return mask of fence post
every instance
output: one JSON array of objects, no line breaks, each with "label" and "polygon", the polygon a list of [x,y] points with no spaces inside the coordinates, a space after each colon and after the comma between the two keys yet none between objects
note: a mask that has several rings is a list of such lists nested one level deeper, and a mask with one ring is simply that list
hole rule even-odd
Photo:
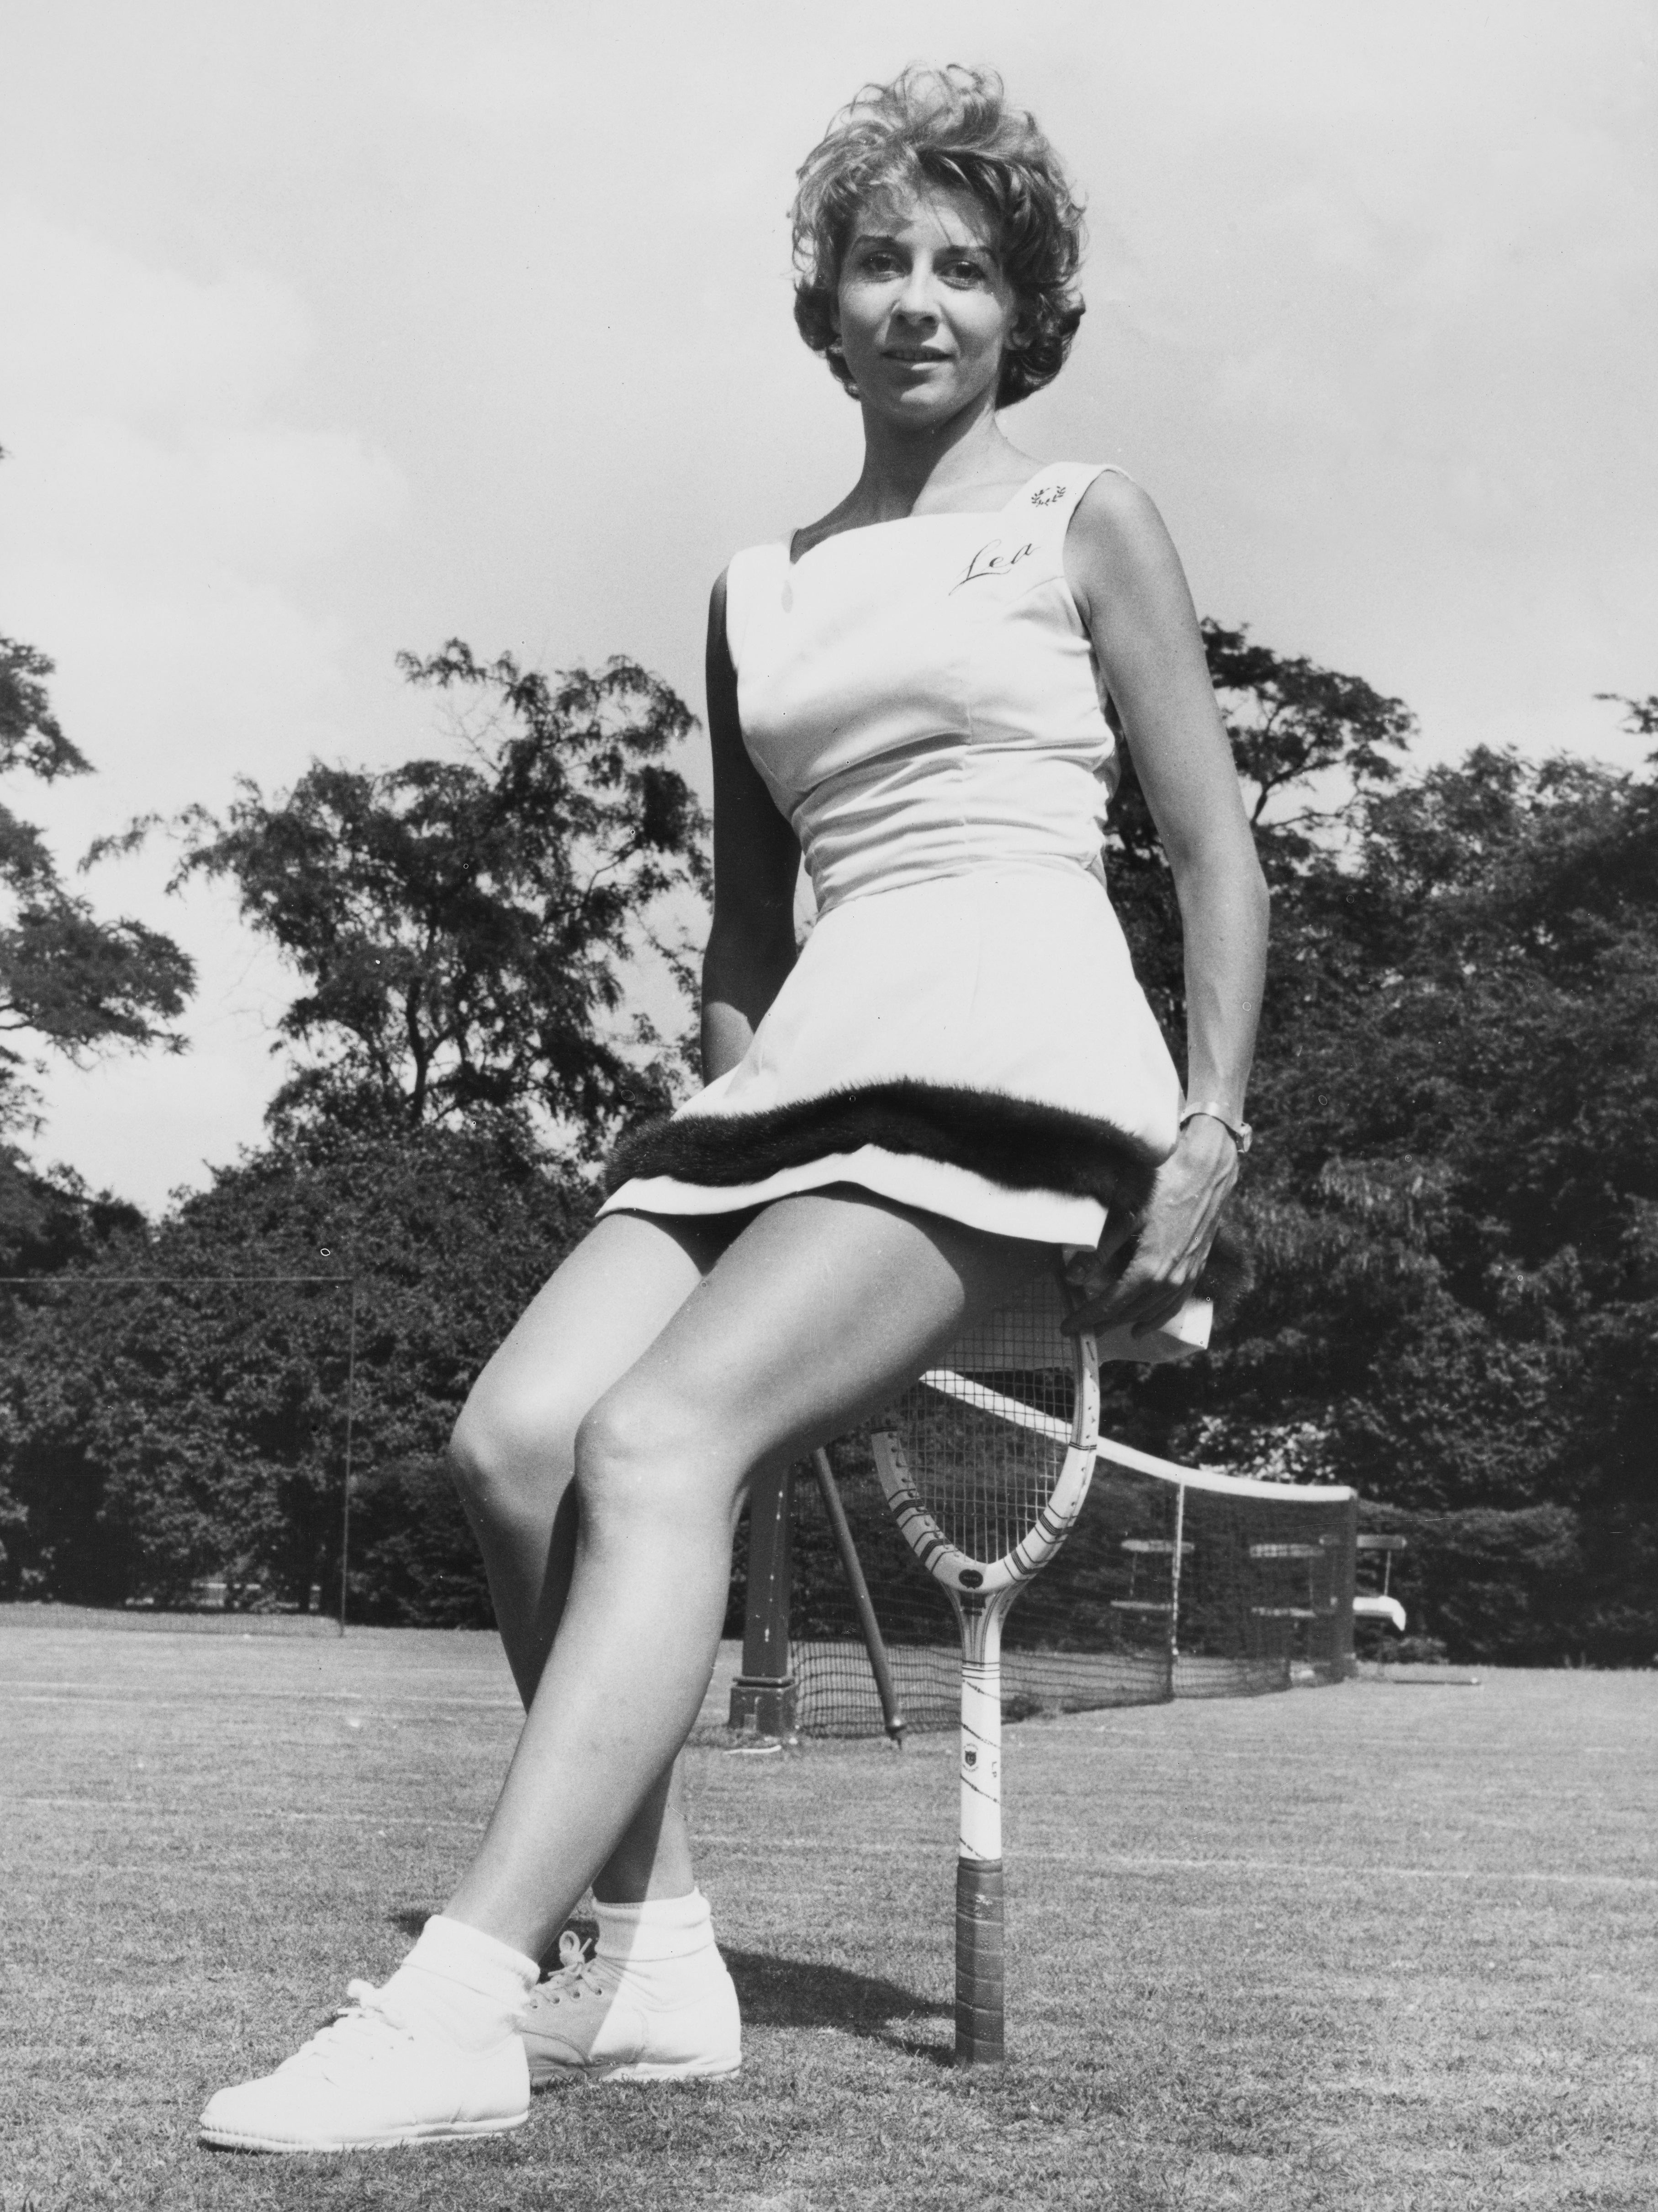
[{"label": "fence post", "polygon": [[793,1468],[756,1481],[750,1492],[747,1595],[742,1668],[732,1690],[729,1723],[733,1729],[792,1741],[795,1740],[796,1680],[790,1663],[789,1623],[792,1576]]}]

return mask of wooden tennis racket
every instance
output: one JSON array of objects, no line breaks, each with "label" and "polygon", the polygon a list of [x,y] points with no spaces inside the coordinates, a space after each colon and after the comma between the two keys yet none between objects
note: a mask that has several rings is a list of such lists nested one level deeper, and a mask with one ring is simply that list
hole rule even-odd
[{"label": "wooden tennis racket", "polygon": [[878,1476],[906,1541],[949,1596],[961,1631],[960,1831],[956,1916],[956,2049],[957,2063],[1000,2063],[1004,2055],[1003,1910],[1000,1767],[1002,1626],[1011,1603],[1063,1543],[1084,1504],[1096,1458],[1099,1417],[1098,1358],[1092,1337],[1062,1335],[1058,1325],[1071,1295],[1058,1282],[1042,1279],[952,1344],[945,1356],[883,1415],[872,1437]]}]

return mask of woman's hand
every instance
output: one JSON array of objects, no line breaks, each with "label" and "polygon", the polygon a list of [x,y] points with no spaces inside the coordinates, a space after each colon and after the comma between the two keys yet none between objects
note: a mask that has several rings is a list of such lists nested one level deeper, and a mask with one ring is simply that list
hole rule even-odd
[{"label": "woman's hand", "polygon": [[[1067,1279],[1083,1292],[1084,1302],[1062,1324],[1067,1334],[1132,1327],[1138,1336],[1152,1331],[1179,1313],[1204,1267],[1227,1198],[1238,1179],[1237,1147],[1224,1124],[1203,1114],[1185,1125],[1174,1153],[1160,1166],[1145,1214],[1108,1224],[1098,1250],[1066,1267]],[[1131,1240],[1136,1240],[1126,1265],[1117,1257]]]}]

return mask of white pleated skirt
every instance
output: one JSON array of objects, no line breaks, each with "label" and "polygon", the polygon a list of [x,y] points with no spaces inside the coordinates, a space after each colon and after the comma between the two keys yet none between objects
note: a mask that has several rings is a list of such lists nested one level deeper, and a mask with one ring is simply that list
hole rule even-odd
[{"label": "white pleated skirt", "polygon": [[822,914],[741,1062],[617,1153],[617,1183],[600,1211],[706,1215],[744,1209],[805,1191],[845,1184],[999,1235],[1057,1244],[1096,1244],[1114,1203],[1142,1200],[1152,1170],[1175,1147],[1181,1101],[1179,1078],[1141,988],[1102,880],[1074,863],[1059,861],[944,875],[850,898]]}]

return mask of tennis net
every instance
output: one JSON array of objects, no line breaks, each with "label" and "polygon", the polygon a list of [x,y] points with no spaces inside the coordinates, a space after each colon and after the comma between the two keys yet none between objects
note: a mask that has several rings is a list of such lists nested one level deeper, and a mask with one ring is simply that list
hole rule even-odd
[{"label": "tennis net", "polygon": [[[1057,1558],[1019,1597],[1008,1616],[1003,1643],[1004,1711],[1010,1718],[1197,1697],[1245,1696],[1344,1678],[1350,1672],[1357,1498],[1349,1488],[1271,1484],[1176,1466],[1105,1442],[1081,1519]],[[958,1719],[960,1644],[946,1598],[910,1555],[884,1504],[866,1433],[840,1439],[829,1453],[837,1489],[871,1597],[905,1726],[919,1730],[953,1728]],[[883,1733],[884,1716],[872,1667],[819,1486],[795,1480],[791,1654],[797,1686],[796,1724],[803,1733],[835,1736]]]}]

